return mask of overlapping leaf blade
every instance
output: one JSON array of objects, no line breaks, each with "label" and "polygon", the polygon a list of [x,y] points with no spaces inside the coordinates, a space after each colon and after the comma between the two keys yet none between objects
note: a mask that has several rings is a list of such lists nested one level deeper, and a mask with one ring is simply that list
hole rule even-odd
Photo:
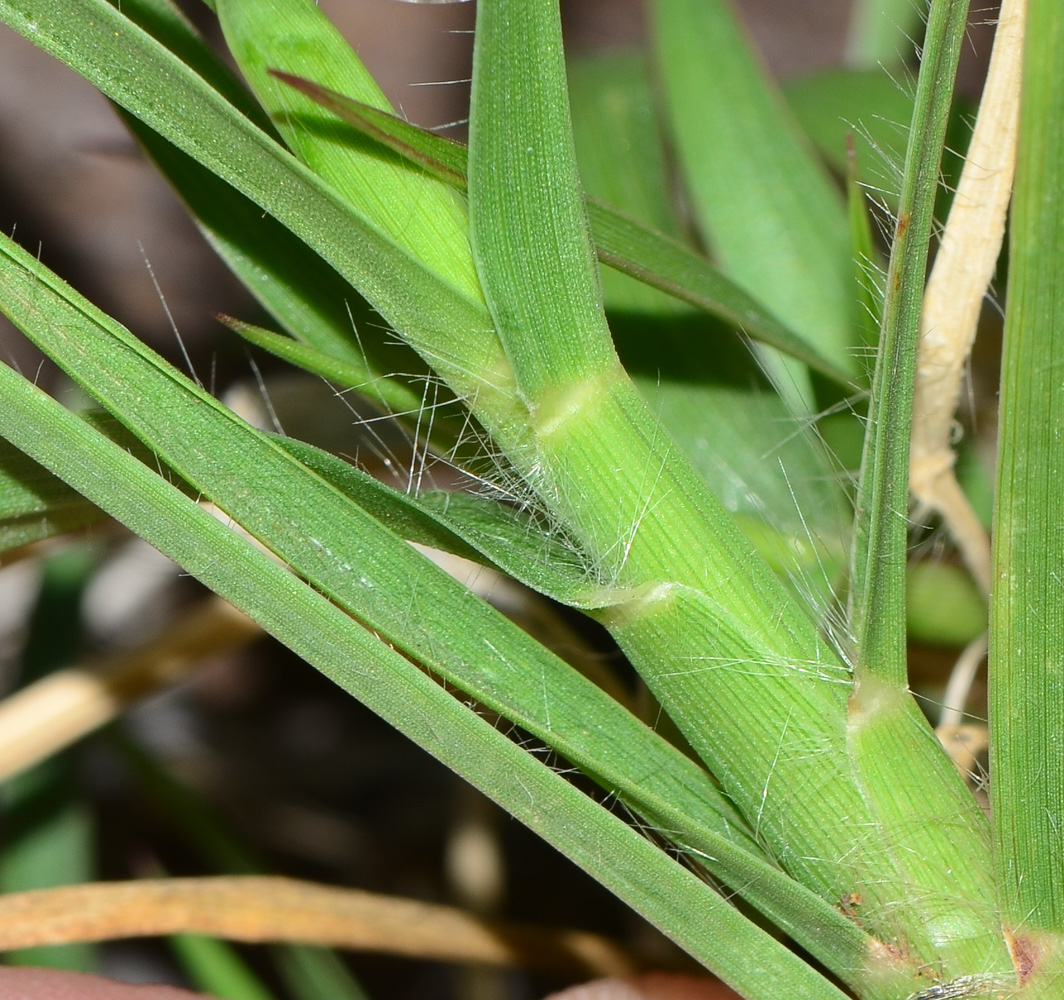
[{"label": "overlapping leaf blade", "polygon": [[[838,996],[836,991],[667,857],[525,753],[334,606],[193,505],[125,451],[110,444],[5,368],[0,373],[5,435],[249,613],[303,655],[555,843],[707,961],[757,998],[772,984],[802,997]],[[345,501],[304,473],[299,484],[300,502],[293,503],[283,485],[301,468],[266,438],[236,420],[44,272],[32,259],[8,244],[5,259],[6,306],[64,362],[81,361],[76,373],[169,461],[317,585],[376,626],[393,613],[426,615],[424,600],[439,613],[431,633],[406,623],[400,648],[437,667],[450,658],[447,649],[474,643],[462,656],[490,672],[500,668],[511,683],[522,643],[537,666],[530,679],[549,731],[565,727],[559,714],[569,702],[586,733],[591,686],[581,695],[543,703],[542,670],[555,660],[487,610],[475,613],[471,595],[428,593],[433,586],[455,588],[412,552],[416,564],[384,574],[380,560],[408,558],[388,543],[383,528],[373,528],[372,552],[345,551],[370,525]],[[648,749],[657,745],[673,762],[650,770],[669,782],[682,781],[662,802],[662,817],[676,815],[677,790],[698,772],[646,730],[648,740],[631,762],[646,774]],[[469,622],[472,614],[485,613],[495,623],[464,638],[445,621]],[[705,811],[712,788],[696,778],[701,787],[689,800],[697,811]],[[586,685],[566,667],[551,682],[551,698],[557,683]],[[396,584],[414,587],[403,599],[372,593]],[[602,725],[615,747],[616,726]],[[223,447],[232,434],[240,438],[240,447]],[[219,462],[213,449],[220,445],[227,458]],[[741,956],[731,945],[742,940]]]},{"label": "overlapping leaf blade", "polygon": [[[832,364],[758,304],[756,300],[677,239],[654,225],[625,213],[607,202],[589,195],[586,207],[599,259],[609,267],[737,327],[753,339],[783,351],[836,382],[849,384],[848,372]],[[463,191],[466,187],[467,149],[462,145],[306,79],[281,72],[271,74],[303,92],[353,126],[445,182]]]}]

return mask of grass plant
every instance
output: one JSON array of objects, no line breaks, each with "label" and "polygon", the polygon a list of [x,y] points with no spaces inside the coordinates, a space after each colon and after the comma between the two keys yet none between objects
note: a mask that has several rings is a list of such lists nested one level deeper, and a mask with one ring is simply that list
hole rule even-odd
[{"label": "grass plant", "polygon": [[[8,367],[0,367],[0,536],[9,550],[108,516],[127,526],[545,838],[749,1000],[905,1000],[1062,995],[1064,786],[1059,487],[1064,419],[1060,380],[1064,190],[1064,7],[1056,0],[1028,0],[1028,32],[1000,36],[1024,56],[1008,278],[989,625],[992,811],[987,817],[908,687],[906,639],[909,450],[924,290],[956,73],[969,15],[967,0],[933,0],[927,12],[900,176],[881,244],[871,240],[866,197],[881,99],[897,109],[898,95],[866,81],[897,39],[870,28],[899,5],[861,0],[851,47],[857,68],[820,82],[838,101],[852,95],[858,140],[848,191],[815,148],[817,102],[786,97],[767,77],[724,0],[651,0],[652,51],[566,66],[557,0],[478,0],[468,149],[398,120],[357,56],[311,0],[214,0],[216,15],[247,90],[167,0],[0,0],[0,18],[84,76],[112,100],[223,259],[257,297],[275,330],[233,321],[236,333],[394,414],[413,442],[405,481],[386,486],[336,455],[250,426],[5,236],[0,239],[0,308],[91,400],[95,410],[69,410]],[[409,540],[475,559],[604,624],[671,724],[656,729],[425,558]],[[606,807],[508,735],[511,724],[586,775],[632,819]],[[862,442],[852,479],[816,428],[825,413],[836,437]]]}]

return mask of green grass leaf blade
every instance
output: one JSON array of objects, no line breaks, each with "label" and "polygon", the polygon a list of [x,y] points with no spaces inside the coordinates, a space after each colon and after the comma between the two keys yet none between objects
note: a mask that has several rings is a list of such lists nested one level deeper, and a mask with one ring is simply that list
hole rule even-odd
[{"label": "green grass leaf blade", "polygon": [[997,494],[994,521],[994,562],[990,640],[990,710],[993,819],[1003,908],[1007,930],[1064,931],[1064,833],[1058,820],[1064,809],[1064,763],[1059,752],[1064,716],[1064,687],[1059,666],[1062,627],[1061,579],[1064,551],[1060,513],[1060,485],[1064,476],[1064,408],[1059,379],[1064,356],[1064,291],[1059,264],[1064,257],[1064,139],[1060,127],[1064,110],[1064,83],[1059,68],[1064,37],[1064,7],[1052,0],[1032,0],[1029,6],[1017,176],[1011,219],[1010,265],[1001,392]]},{"label": "green grass leaf blade", "polygon": [[796,126],[781,97],[761,70],[727,6],[718,0],[656,0],[652,16],[666,103],[682,170],[701,229],[723,271],[839,369],[854,373],[854,310],[847,222],[841,198]]},{"label": "green grass leaf blade", "polygon": [[[118,109],[126,125],[183,200],[209,242],[245,286],[293,337],[351,363],[364,362],[362,350],[352,343],[353,315],[360,312],[361,296],[300,240],[238,191],[127,112]],[[169,0],[133,0],[121,6],[121,11],[214,88],[249,119],[270,134],[275,132],[267,114]]]},{"label": "green grass leaf blade", "polygon": [[478,5],[471,103],[469,165],[470,224],[474,255],[490,309],[517,376],[518,385],[531,407],[540,405],[543,396],[612,372],[618,365],[601,306],[601,291],[571,133],[559,11],[556,3],[510,5],[494,0]]},{"label": "green grass leaf blade", "polygon": [[846,185],[853,252],[854,274],[858,298],[862,308],[860,324],[864,340],[871,352],[877,347],[882,317],[882,294],[876,283],[881,265],[880,255],[874,241],[867,194],[859,179],[858,151],[851,141],[846,172]]},{"label": "green grass leaf blade", "polygon": [[465,207],[449,187],[423,173],[412,171],[382,147],[325,115],[312,100],[269,75],[271,67],[319,81],[325,86],[390,111],[386,98],[343,37],[311,0],[218,0],[216,7],[228,46],[247,80],[296,155],[407,250],[472,301],[480,301],[479,285],[470,252]]},{"label": "green grass leaf blade", "polygon": [[752,339],[794,358],[838,384],[848,386],[852,381],[852,368],[835,363],[780,321],[741,287],[682,244],[629,218],[591,197],[588,201],[588,214],[600,262],[676,299],[703,311],[740,330]]},{"label": "green grass leaf blade", "polygon": [[172,53],[258,127],[275,136],[276,132],[268,116],[233,73],[217,55],[177,5],[170,0],[115,0],[113,5],[127,18]]},{"label": "green grass leaf blade", "polygon": [[573,607],[592,607],[601,589],[588,582],[587,569],[576,550],[530,518],[516,514],[495,501],[460,492],[453,493],[426,491],[416,495],[400,493],[333,455],[293,439],[276,438],[279,445],[403,538],[491,565],[541,593]]},{"label": "green grass leaf blade", "polygon": [[[476,391],[477,408],[491,413],[501,426],[512,420],[512,375],[483,304],[463,296],[398,245],[372,221],[356,214],[352,206],[246,119],[186,65],[103,0],[0,0],[0,18],[88,79],[113,100],[247,196],[315,250],[364,295],[416,350],[426,353],[459,395]],[[184,108],[195,108],[195,114],[184,114]]]},{"label": "green grass leaf blade", "polygon": [[174,935],[169,940],[170,946],[196,989],[209,992],[220,1000],[275,1000],[274,995],[252,971],[230,944],[215,938],[196,935]]},{"label": "green grass leaf blade", "polygon": [[[370,363],[355,336],[356,322],[367,310],[359,293],[309,247],[247,197],[128,113],[120,112],[131,132],[184,202],[206,239],[247,289],[293,338],[344,363],[366,366]],[[387,354],[374,367],[378,370],[407,370],[407,363],[390,368]]]},{"label": "green grass leaf blade", "polygon": [[[0,856],[0,891],[7,893],[92,881],[96,873],[93,852],[94,830],[89,807],[77,792],[70,760],[66,756],[45,761],[5,783],[0,801],[4,828],[3,852]],[[97,949],[90,944],[66,944],[21,949],[6,953],[4,959],[7,964],[37,966],[87,972],[96,971]]]},{"label": "green grass leaf blade", "polygon": [[[683,237],[670,196],[670,179],[665,154],[665,144],[645,51],[623,51],[580,55],[568,60],[568,83],[574,139],[581,179],[587,195],[602,205],[612,206],[624,213],[617,221],[627,219],[644,225],[679,243]],[[676,312],[676,306],[644,284],[618,274],[614,269],[601,269],[606,314],[629,313]]]},{"label": "green grass leaf blade", "polygon": [[546,741],[628,805],[706,856],[705,865],[802,939],[845,979],[863,972],[868,943],[839,917],[829,935],[822,929],[831,925],[825,905],[762,859],[742,821],[700,768],[627,713],[622,707],[428,563],[281,450],[275,441],[242,423],[62,285],[27,254],[6,243],[5,308],[96,395],[103,398],[151,443],[152,450],[281,556],[285,563],[399,649],[470,695]]},{"label": "green grass leaf blade", "polygon": [[782,994],[802,1000],[839,1000],[844,994],[655,847],[499,733],[405,659],[382,644],[345,614],[173,489],[133,457],[107,441],[5,367],[0,367],[0,432],[254,618],[310,662],[491,797],[644,914],[751,1000],[772,1000]]},{"label": "green grass leaf blade", "polygon": [[[742,837],[740,820],[701,771],[575,672],[421,556],[318,475],[302,465],[274,439],[251,428],[79,296],[18,247],[3,238],[0,264],[7,314],[146,443],[152,453],[177,471],[301,574],[406,653],[548,740],[566,757],[609,779],[610,768],[635,766],[641,774],[657,754],[663,755],[652,771],[676,796],[685,797],[683,782],[693,782],[699,793],[692,800],[728,819],[719,829]],[[630,736],[604,758],[590,747],[603,736],[586,730],[584,709],[592,704],[613,720],[605,728],[625,727]],[[509,661],[527,661],[529,684],[513,685]],[[434,630],[419,609],[423,603],[435,609]],[[554,692],[560,704],[543,703],[544,685]],[[616,789],[636,783],[617,774]]]},{"label": "green grass leaf blade", "polygon": [[275,951],[275,960],[281,977],[297,1000],[371,1000],[337,953],[327,949],[309,946],[289,946]]},{"label": "green grass leaf blade", "polygon": [[464,144],[413,124],[389,112],[297,75],[270,68],[267,74],[303,93],[318,105],[327,109],[365,135],[390,149],[409,162],[418,165],[428,173],[462,193],[466,192],[468,151]]},{"label": "green grass leaf blade", "polygon": [[228,317],[218,317],[224,324],[250,343],[289,363],[329,381],[339,387],[357,389],[361,394],[383,406],[387,412],[401,413],[418,412],[423,402],[422,395],[395,378],[384,377],[366,363],[363,358],[345,358],[252,324]]},{"label": "green grass leaf blade", "polygon": [[898,215],[886,281],[882,327],[858,489],[852,581],[850,629],[856,643],[857,675],[874,674],[900,687],[906,684],[905,613],[905,571],[907,536],[909,438],[919,322],[940,164],[960,50],[967,23],[968,0],[937,0],[932,4],[918,82]]},{"label": "green grass leaf blade", "polygon": [[[262,306],[292,336],[286,337],[232,320],[228,325],[247,339],[298,366],[355,389],[387,413],[407,414],[420,412],[429,369],[417,355],[397,339],[373,334],[382,325],[358,291],[309,247],[249,199],[132,116],[121,111],[128,128],[184,201],[207,241]],[[438,405],[434,430],[442,428],[451,414],[449,408]],[[445,390],[433,388],[438,402]]]},{"label": "green grass leaf blade", "polygon": [[101,521],[106,515],[38,464],[5,442],[0,442],[0,554],[58,534]]}]

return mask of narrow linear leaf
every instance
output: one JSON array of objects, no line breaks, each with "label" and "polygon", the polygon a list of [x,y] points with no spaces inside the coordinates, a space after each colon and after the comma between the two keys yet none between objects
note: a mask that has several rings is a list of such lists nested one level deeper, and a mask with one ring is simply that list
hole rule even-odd
[{"label": "narrow linear leaf", "polygon": [[1064,358],[1064,293],[1060,265],[1064,255],[1064,136],[1059,126],[1064,117],[1064,80],[1060,72],[1060,53],[1064,44],[1064,7],[1052,0],[1031,0],[1028,8],[1019,155],[1011,221],[1010,263],[1001,394],[997,494],[995,507],[990,646],[990,710],[993,819],[999,883],[1007,928],[1023,940],[1023,931],[1064,931],[1064,832],[1058,819],[1064,812],[1064,756],[1059,752],[1064,735],[1064,683],[1060,655],[1064,615],[1061,569],[1064,564],[1064,527],[1060,515],[1060,485],[1064,476],[1064,397],[1060,388]]},{"label": "narrow linear leaf", "polygon": [[205,41],[203,37],[173,0],[109,0],[127,18],[172,53],[257,126],[273,136],[277,134],[268,116],[234,74]]},{"label": "narrow linear leaf", "polygon": [[[416,371],[421,364],[411,352],[400,350],[400,345],[371,338],[360,342],[355,324],[366,319],[368,310],[360,294],[315,253],[257,205],[129,113],[118,109],[127,127],[186,204],[207,240],[251,293],[293,337],[340,360],[371,367],[377,379],[393,371]],[[276,133],[266,113],[169,0],[134,0],[120,9],[262,129],[271,135]],[[409,394],[409,406],[417,397]]]},{"label": "narrow linear leaf", "polygon": [[772,1000],[782,994],[802,1000],[841,1000],[841,992],[656,848],[515,745],[447,693],[411,663],[376,640],[349,617],[174,490],[134,458],[108,442],[5,367],[0,367],[0,432],[221,594],[377,712],[473,783],[617,893],[752,1000]]},{"label": "narrow linear leaf", "polygon": [[[278,219],[360,290],[386,321],[402,331],[408,344],[432,359],[433,366],[459,395],[475,396],[477,410],[490,414],[498,428],[514,427],[512,375],[483,303],[461,294],[385,234],[377,222],[358,214],[354,207],[246,119],[185,64],[103,0],[0,0],[0,18],[94,83],[101,91]],[[196,107],[196,115],[184,115],[182,108]],[[168,94],[168,101],[155,100],[154,94]]]},{"label": "narrow linear leaf", "polygon": [[301,76],[270,67],[267,74],[299,91],[359,131],[463,193],[466,191],[468,150],[464,144],[413,124],[391,113]]},{"label": "narrow linear leaf", "polygon": [[279,974],[297,1000],[371,1000],[338,954],[331,950],[312,946],[296,945],[277,950],[275,956]]},{"label": "narrow linear leaf", "polygon": [[150,442],[153,450],[238,522],[266,543],[293,569],[403,653],[551,745],[629,806],[704,855],[707,866],[803,940],[845,979],[863,973],[869,945],[840,915],[832,924],[828,907],[763,860],[741,819],[699,767],[631,716],[622,707],[426,561],[266,437],[243,423],[67,288],[25,252],[5,242],[8,265],[3,271],[7,310],[64,364],[68,364],[85,385]]},{"label": "narrow linear leaf", "polygon": [[460,492],[424,491],[416,495],[400,493],[333,455],[293,439],[276,438],[280,446],[402,537],[477,561],[485,562],[543,594],[573,607],[593,607],[602,590],[589,582],[587,570],[578,551],[542,524],[494,501]]},{"label": "narrow linear leaf", "polygon": [[216,938],[189,934],[171,936],[169,944],[195,987],[223,1000],[274,1000],[274,995],[229,944]]},{"label": "narrow linear leaf", "polygon": [[601,290],[573,142],[561,37],[560,14],[556,3],[513,5],[497,0],[478,4],[471,101],[469,165],[470,229],[473,251],[488,305],[516,374],[518,387],[532,409],[542,407],[548,395],[614,373],[619,367],[601,305]]},{"label": "narrow linear leaf", "polygon": [[313,0],[218,0],[216,7],[227,44],[245,78],[296,156],[436,275],[474,302],[482,301],[470,251],[465,206],[448,186],[421,172],[411,170],[387,150],[339,125],[332,116],[323,116],[313,101],[269,75],[270,66],[322,81],[324,85],[389,111],[388,101],[353,50]]},{"label": "narrow linear leaf", "polygon": [[23,453],[4,442],[0,442],[0,553],[20,548],[31,543],[103,520],[106,515]]},{"label": "narrow linear leaf", "polygon": [[941,157],[959,56],[967,23],[968,0],[935,0],[931,8],[918,82],[898,216],[887,277],[879,352],[874,376],[868,430],[865,437],[858,491],[852,569],[850,630],[856,641],[857,678],[870,673],[900,687],[906,684],[905,615],[905,571],[907,532],[909,439],[920,315]]},{"label": "narrow linear leaf", "polygon": [[[736,815],[703,772],[573,670],[423,557],[315,472],[298,462],[279,442],[246,424],[78,295],[19,247],[0,237],[0,268],[6,300],[0,303],[13,320],[91,393],[107,405],[159,458],[304,576],[401,650],[534,733],[545,736],[559,752],[610,782],[612,790],[662,782],[662,797],[688,798],[695,810],[719,811],[717,829],[750,844]],[[615,766],[636,768],[641,775],[657,753],[664,754],[651,779],[609,778]],[[613,721],[600,732],[587,731],[586,720],[593,704]],[[605,739],[611,725],[630,734],[616,744]],[[524,683],[512,683],[519,662]],[[424,604],[434,609],[430,620],[421,611]],[[587,752],[597,741],[606,753]],[[681,790],[693,781],[698,795]]]},{"label": "narrow linear leaf", "polygon": [[840,196],[790,115],[781,96],[756,59],[729,6],[720,0],[656,0],[651,9],[666,106],[673,129],[680,165],[702,234],[727,274],[838,369],[854,372],[854,315],[847,220]]},{"label": "narrow linear leaf", "polygon": [[866,191],[859,181],[858,151],[852,137],[847,137],[847,156],[846,186],[853,253],[854,274],[858,297],[862,310],[860,325],[866,345],[871,353],[877,347],[882,317],[882,291],[876,286],[881,265],[879,252],[874,241]]},{"label": "narrow linear leaf", "polygon": [[[422,359],[393,338],[378,335],[381,320],[368,306],[361,294],[321,257],[255,203],[131,115],[121,111],[126,126],[185,203],[207,241],[258,302],[298,344],[334,359],[341,370],[356,366],[362,374],[352,385],[360,385],[365,395],[380,406],[393,405],[399,413],[419,404],[420,392],[408,384],[429,375]],[[410,373],[406,378],[385,378],[396,372]]]},{"label": "narrow linear leaf", "polygon": [[352,388],[384,407],[386,411],[398,414],[419,413],[424,397],[396,378],[382,376],[361,359],[346,358],[252,324],[226,316],[218,316],[221,322],[250,343],[291,364],[343,388]]},{"label": "narrow linear leaf", "polygon": [[853,380],[852,365],[840,365],[778,320],[752,296],[701,257],[678,242],[660,234],[591,198],[588,202],[588,211],[599,259],[605,264],[675,298],[710,314],[740,330],[752,339],[782,352],[842,386],[850,386]]}]

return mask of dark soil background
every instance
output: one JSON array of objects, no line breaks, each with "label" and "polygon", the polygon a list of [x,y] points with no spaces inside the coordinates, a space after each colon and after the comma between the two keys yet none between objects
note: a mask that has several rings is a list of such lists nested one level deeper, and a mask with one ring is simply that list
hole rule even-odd
[{"label": "dark soil background", "polygon": [[[472,908],[516,919],[589,928],[620,938],[646,955],[675,960],[666,943],[597,885],[308,667],[264,640],[205,669],[195,680],[142,706],[130,718],[128,730],[214,807],[233,831],[261,856],[268,870]],[[123,130],[107,103],[91,87],[5,28],[0,33],[0,224],[93,300],[170,358],[181,363],[160,290],[198,372],[221,389],[234,380],[250,381],[249,355],[212,317],[217,311],[254,318],[256,308],[205,245],[177,202]],[[426,127],[462,121],[466,114],[473,5],[416,5],[387,0],[321,0],[321,5],[351,40],[396,105]],[[93,799],[102,878],[129,878],[160,863],[173,874],[210,873],[213,869],[177,833],[109,742],[94,738],[79,755],[79,779]],[[799,74],[841,62],[848,0],[744,0],[741,12],[773,73]],[[157,627],[199,592],[171,566],[140,554],[132,567],[114,569],[111,584],[94,586],[79,624],[90,647]],[[351,964],[370,996],[392,1000],[496,997],[531,1000],[560,985],[515,973],[490,976],[430,963],[356,955]],[[563,12],[572,50],[638,44],[644,34],[643,0],[567,0]],[[16,682],[19,633],[39,575],[30,562],[0,572],[0,683],[6,691]],[[105,970],[127,980],[181,979],[164,944],[122,944],[105,948]],[[0,325],[0,358],[51,386],[55,377],[16,333]],[[963,87],[977,95],[982,64],[968,52]],[[975,26],[972,49],[986,58],[990,32]],[[101,532],[93,543],[112,554],[126,541]],[[259,951],[247,950],[258,967],[275,982]],[[190,14],[209,31],[203,8],[189,5]],[[348,433],[350,419],[340,411],[338,434]],[[259,357],[268,380],[277,369]]]}]

